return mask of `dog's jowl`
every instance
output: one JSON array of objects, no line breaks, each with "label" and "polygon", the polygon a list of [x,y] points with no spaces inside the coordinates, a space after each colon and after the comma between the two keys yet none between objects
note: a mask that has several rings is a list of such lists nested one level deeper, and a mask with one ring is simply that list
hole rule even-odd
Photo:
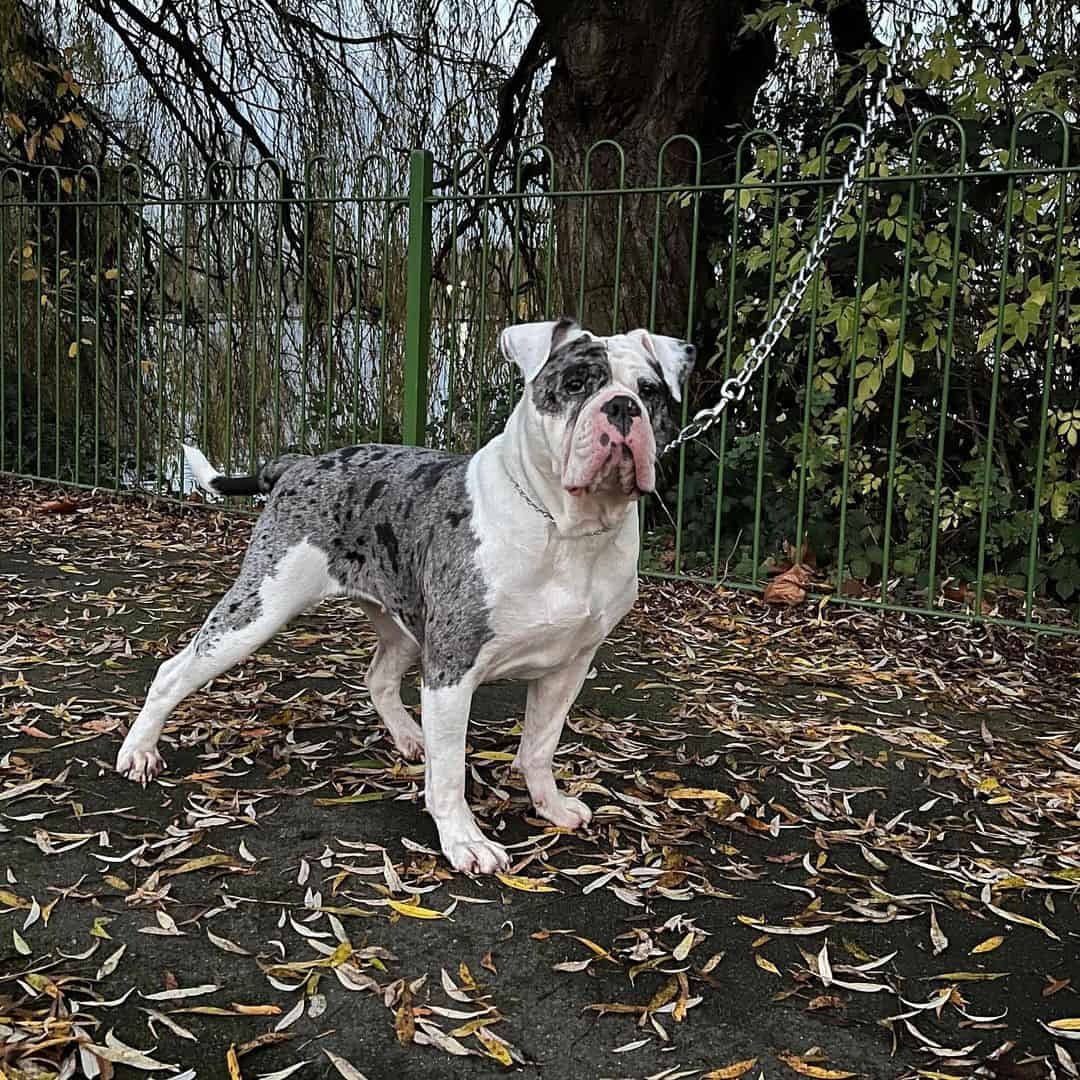
[{"label": "dog's jowl", "polygon": [[[290,455],[269,464],[255,477],[229,478],[216,473],[199,451],[185,448],[197,481],[215,494],[269,494],[237,579],[184,650],[161,666],[117,758],[118,771],[144,783],[165,766],[156,746],[165,720],[187,695],[248,656],[293,617],[325,597],[344,594],[359,602],[377,630],[379,643],[366,679],[375,706],[401,754],[426,761],[425,796],[446,856],[456,869],[488,874],[509,864],[505,850],[482,835],[465,800],[466,731],[473,692],[483,682],[512,677],[529,681],[523,736],[516,759],[538,814],[560,827],[587,825],[592,813],[583,802],[558,792],[551,764],[567,713],[579,692],[596,649],[633,603],[637,592],[638,496],[654,488],[656,456],[677,430],[677,404],[695,356],[692,345],[641,330],[604,338],[565,320],[509,327],[501,336],[502,353],[520,366],[526,387],[503,432],[471,457],[397,446],[359,445],[312,457]],[[401,704],[400,679],[417,663],[422,674],[420,727]]]}]

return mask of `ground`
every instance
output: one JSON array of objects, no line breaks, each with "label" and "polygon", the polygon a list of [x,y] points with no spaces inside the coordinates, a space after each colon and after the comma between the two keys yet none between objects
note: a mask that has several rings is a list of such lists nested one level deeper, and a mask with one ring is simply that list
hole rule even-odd
[{"label": "ground", "polygon": [[551,1080],[700,1077],[1076,1077],[1080,1030],[1080,746],[1078,642],[820,605],[780,611],[731,592],[653,583],[603,651],[570,720],[558,759],[562,783],[594,807],[592,828],[567,835],[534,818],[510,761],[525,699],[522,686],[495,684],[477,696],[470,739],[470,800],[485,828],[511,847],[515,865],[500,879],[470,879],[447,868],[422,805],[422,770],[402,763],[374,718],[362,681],[374,640],[359,613],[336,601],[301,619],[257,656],[181,706],[165,732],[166,774],[144,789],[115,776],[111,763],[156,666],[186,640],[235,571],[251,518],[83,492],[57,507],[58,489],[0,478],[0,906],[0,1075],[112,1076],[470,1078],[512,1073]]}]

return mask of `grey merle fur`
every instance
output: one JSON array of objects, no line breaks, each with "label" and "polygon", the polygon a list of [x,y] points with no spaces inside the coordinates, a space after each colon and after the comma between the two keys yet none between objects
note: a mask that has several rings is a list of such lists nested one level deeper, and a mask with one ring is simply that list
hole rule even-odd
[{"label": "grey merle fur", "polygon": [[[271,463],[259,472],[257,482],[268,482],[269,498],[255,528],[237,580],[215,608],[195,639],[196,650],[211,649],[222,634],[241,629],[258,617],[262,607],[258,589],[291,547],[305,541],[325,553],[330,574],[349,596],[377,601],[399,620],[420,646],[425,685],[435,688],[458,683],[492,634],[483,581],[473,558],[479,542],[471,528],[471,505],[465,480],[469,457],[410,447],[367,445],[349,447],[316,457],[290,456]],[[251,486],[257,478],[242,478]]]}]

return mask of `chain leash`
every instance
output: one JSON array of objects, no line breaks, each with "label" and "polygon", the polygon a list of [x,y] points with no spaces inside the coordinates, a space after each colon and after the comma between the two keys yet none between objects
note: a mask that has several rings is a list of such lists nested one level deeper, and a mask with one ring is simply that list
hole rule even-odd
[{"label": "chain leash", "polygon": [[720,400],[714,405],[700,410],[663,452],[667,453],[700,436],[719,423],[728,406],[743,399],[750,383],[790,324],[814,275],[823,261],[824,254],[838,227],[867,154],[873,135],[883,123],[888,112],[886,94],[891,77],[891,66],[887,61],[876,87],[865,128],[859,136],[856,147],[830,208],[811,244],[806,259],[761,337],[753,340],[751,350],[741,371],[726,380],[720,388]]}]

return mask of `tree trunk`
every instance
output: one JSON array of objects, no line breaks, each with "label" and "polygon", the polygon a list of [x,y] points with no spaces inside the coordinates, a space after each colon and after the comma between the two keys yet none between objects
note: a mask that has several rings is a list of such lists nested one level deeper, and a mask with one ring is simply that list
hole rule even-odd
[{"label": "tree trunk", "polygon": [[[754,98],[775,60],[771,33],[739,34],[746,14],[757,6],[757,0],[599,0],[589,5],[558,0],[535,0],[535,10],[555,61],[543,106],[544,139],[552,151],[558,190],[581,187],[588,148],[600,139],[616,139],[625,153],[627,187],[656,185],[659,150],[670,136],[683,133],[698,139],[705,163],[720,159],[726,174],[734,170],[733,150],[741,127],[750,119]],[[589,199],[586,231],[582,199],[557,200],[557,270],[564,307],[600,334],[654,323],[656,330],[680,336],[693,331],[689,316],[700,317],[702,292],[709,283],[707,261],[708,237],[718,229],[719,200],[702,198],[697,263],[693,268],[693,211],[662,196],[659,228],[655,193]],[[692,182],[695,156],[689,143],[682,139],[669,147],[664,160],[664,184]],[[600,147],[591,155],[589,183],[591,189],[619,187],[618,164],[613,149]],[[618,229],[620,201],[622,222],[621,255],[616,303]]]}]

